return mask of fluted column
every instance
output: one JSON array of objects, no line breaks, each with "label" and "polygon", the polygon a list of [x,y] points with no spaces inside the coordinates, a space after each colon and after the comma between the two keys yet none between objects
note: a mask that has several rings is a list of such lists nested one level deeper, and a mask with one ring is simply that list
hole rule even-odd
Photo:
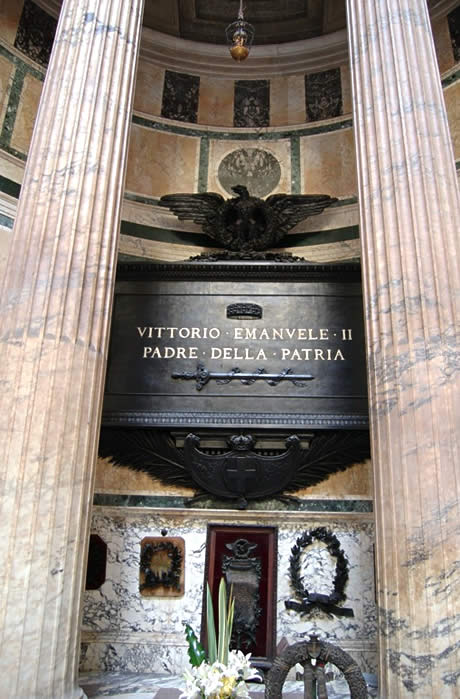
[{"label": "fluted column", "polygon": [[98,436],[122,193],[143,0],[64,0],[53,52],[47,74],[26,169],[3,291],[0,322],[2,391],[0,457],[1,492],[0,583],[0,697],[20,699],[65,699],[83,696],[77,684],[80,605],[86,557],[93,474]]},{"label": "fluted column", "polygon": [[376,544],[380,658],[380,696],[389,699],[401,697],[433,697],[446,699],[458,696],[458,631],[459,627],[458,586],[459,535],[458,518],[459,467],[458,434],[460,424],[458,368],[459,296],[458,251],[460,210],[456,176],[436,57],[433,45],[426,0],[347,0],[358,172],[373,462],[375,473]]}]

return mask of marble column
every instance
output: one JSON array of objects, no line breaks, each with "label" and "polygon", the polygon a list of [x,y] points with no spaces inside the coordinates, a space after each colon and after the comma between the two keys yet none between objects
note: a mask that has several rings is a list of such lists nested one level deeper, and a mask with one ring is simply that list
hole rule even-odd
[{"label": "marble column", "polygon": [[389,699],[404,697],[453,699],[458,696],[459,666],[459,508],[459,361],[458,348],[460,288],[458,262],[460,208],[456,174],[439,73],[433,45],[426,0],[347,0],[358,174],[373,459],[375,478],[377,597],[379,616],[380,674],[380,696]]},{"label": "marble column", "polygon": [[2,494],[0,552],[1,609],[0,696],[18,699],[65,699],[83,696],[77,682],[80,605],[86,560],[89,520],[110,319],[118,233],[143,0],[64,0],[28,159],[3,290],[0,322],[2,391],[0,457],[0,486]]}]

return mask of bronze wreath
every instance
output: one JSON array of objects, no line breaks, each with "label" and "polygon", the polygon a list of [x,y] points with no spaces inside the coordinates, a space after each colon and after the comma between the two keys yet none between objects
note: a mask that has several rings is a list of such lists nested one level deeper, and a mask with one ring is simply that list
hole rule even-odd
[{"label": "bronze wreath", "polygon": [[[145,581],[140,587],[141,591],[146,588],[152,588],[160,585],[172,588],[178,590],[180,589],[180,583],[182,555],[178,547],[169,541],[162,541],[157,544],[146,544],[141,553],[141,571],[145,576]],[[160,551],[166,551],[171,562],[170,568],[167,573],[158,574],[151,570],[150,564],[154,554]]]},{"label": "bronze wreath", "polygon": [[[354,616],[353,610],[339,605],[346,600],[345,587],[348,580],[348,562],[336,536],[323,527],[306,532],[296,540],[296,544],[291,550],[289,572],[291,584],[297,597],[301,599],[301,603],[291,600],[285,602],[286,608],[295,610],[305,615],[317,607],[330,615],[334,614],[338,616]],[[323,541],[327,546],[328,553],[336,560],[336,566],[333,584],[333,592],[329,595],[309,592],[303,585],[301,579],[301,554],[303,550],[312,544],[314,540]]]}]

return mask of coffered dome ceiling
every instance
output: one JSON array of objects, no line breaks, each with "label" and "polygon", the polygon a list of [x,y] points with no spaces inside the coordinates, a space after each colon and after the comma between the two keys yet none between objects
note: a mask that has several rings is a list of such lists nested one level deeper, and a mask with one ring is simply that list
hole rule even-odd
[{"label": "coffered dome ceiling", "polygon": [[[244,0],[245,19],[255,26],[257,44],[276,44],[310,38],[343,29],[346,23],[345,0]],[[225,43],[224,31],[226,26],[236,19],[239,7],[239,0],[146,0],[143,25],[160,32],[185,39],[217,44]]]}]

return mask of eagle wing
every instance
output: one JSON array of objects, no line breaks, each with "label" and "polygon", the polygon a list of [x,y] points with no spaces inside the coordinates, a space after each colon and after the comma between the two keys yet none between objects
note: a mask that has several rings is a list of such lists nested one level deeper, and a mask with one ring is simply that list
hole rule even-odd
[{"label": "eagle wing", "polygon": [[271,218],[273,234],[276,238],[276,242],[282,239],[290,229],[308,217],[319,214],[326,208],[338,200],[328,195],[296,195],[276,194],[268,197],[265,201],[265,205],[270,207]]},{"label": "eagle wing", "polygon": [[115,465],[128,467],[133,470],[143,472],[166,483],[178,486],[196,487],[185,464],[182,452],[177,448],[168,434],[147,429],[123,429],[102,427],[99,445],[99,455],[110,460]]},{"label": "eagle wing", "polygon": [[181,220],[190,220],[202,227],[203,232],[212,238],[220,242],[224,242],[220,233],[221,223],[224,205],[226,201],[221,195],[211,192],[191,194],[172,194],[161,197],[158,205],[168,208]]},{"label": "eagle wing", "polygon": [[303,452],[305,457],[298,467],[291,481],[286,489],[291,492],[314,485],[323,481],[330,475],[346,469],[351,465],[363,462],[370,457],[370,441],[368,432],[359,430],[338,430],[315,434],[308,449]]}]

